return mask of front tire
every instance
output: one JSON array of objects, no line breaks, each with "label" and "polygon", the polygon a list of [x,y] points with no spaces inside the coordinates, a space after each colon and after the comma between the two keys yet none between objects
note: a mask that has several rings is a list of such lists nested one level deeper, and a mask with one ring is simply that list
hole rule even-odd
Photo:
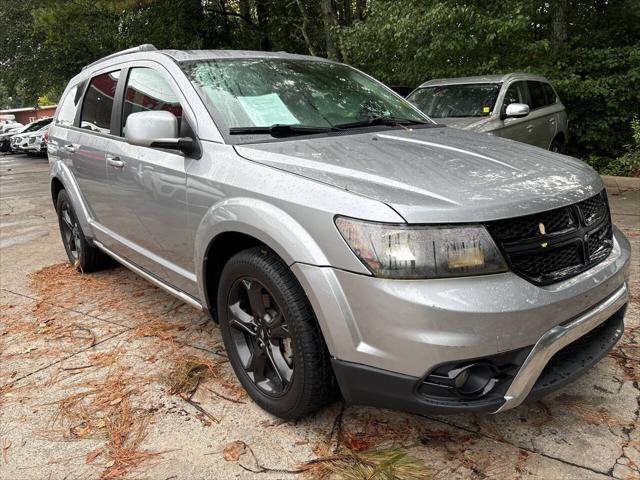
[{"label": "front tire", "polygon": [[313,413],[333,399],[336,390],[328,351],[311,307],[303,290],[285,263],[274,253],[265,247],[256,247],[238,253],[229,260],[223,270],[218,291],[218,309],[221,332],[230,362],[240,382],[254,401],[267,412],[284,419],[297,419]]},{"label": "front tire", "polygon": [[71,264],[79,271],[86,273],[101,269],[109,265],[110,261],[109,257],[87,241],[81,228],[67,192],[63,189],[58,194],[56,201],[56,208],[62,240],[66,253]]}]

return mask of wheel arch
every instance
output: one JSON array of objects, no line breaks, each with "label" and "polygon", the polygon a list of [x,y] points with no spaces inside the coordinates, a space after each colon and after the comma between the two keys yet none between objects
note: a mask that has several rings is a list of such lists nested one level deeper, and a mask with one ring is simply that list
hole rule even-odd
[{"label": "wheel arch", "polygon": [[565,133],[562,131],[558,131],[554,137],[553,136],[552,142],[556,140],[561,140],[564,144],[567,141]]},{"label": "wheel arch", "polygon": [[566,150],[567,143],[567,139],[566,134],[562,131],[558,131],[553,137],[549,145],[550,150],[556,140],[560,141],[563,147],[563,151],[559,153],[564,153]]},{"label": "wheel arch", "polygon": [[207,247],[203,263],[203,273],[202,280],[205,304],[214,321],[218,324],[217,307],[217,293],[223,268],[230,259],[239,252],[249,248],[264,245],[267,249],[269,247],[256,238],[240,232],[232,231],[227,231],[220,234],[213,238]]},{"label": "wheel arch", "polygon": [[89,208],[86,204],[73,175],[67,166],[61,161],[54,161],[51,167],[51,175],[50,186],[53,204],[55,209],[58,194],[63,189],[67,192],[85,237],[90,240],[94,238],[94,231],[89,221],[91,217]]},{"label": "wheel arch", "polygon": [[201,222],[196,234],[195,244],[196,272],[201,297],[204,304],[216,321],[216,301],[220,275],[227,261],[235,254],[244,249],[262,245],[271,250],[289,266],[297,262],[325,265],[329,262],[320,247],[302,225],[285,212],[273,205],[260,200],[248,198],[236,198],[227,200],[211,207]]},{"label": "wheel arch", "polygon": [[54,176],[51,180],[51,194],[53,203],[55,208],[57,204],[57,198],[60,191],[64,189],[64,185],[60,179],[58,177]]}]

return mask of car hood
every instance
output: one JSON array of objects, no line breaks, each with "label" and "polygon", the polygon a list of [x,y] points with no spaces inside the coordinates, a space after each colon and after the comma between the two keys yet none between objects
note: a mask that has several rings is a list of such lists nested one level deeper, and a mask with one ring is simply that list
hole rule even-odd
[{"label": "car hood", "polygon": [[491,117],[451,117],[447,118],[442,118],[434,119],[437,123],[460,129],[470,130],[477,131],[481,130],[486,124],[490,123],[494,119]]},{"label": "car hood", "polygon": [[574,203],[598,193],[603,187],[601,179],[593,169],[581,161],[518,142],[446,127],[409,129],[391,129],[368,133],[309,138],[236,146],[237,152],[245,158],[384,202],[411,223],[476,222],[525,215]]},{"label": "car hood", "polygon": [[23,132],[25,133],[21,133],[13,134],[12,136],[13,138],[17,138],[19,139],[27,137],[36,132]]}]

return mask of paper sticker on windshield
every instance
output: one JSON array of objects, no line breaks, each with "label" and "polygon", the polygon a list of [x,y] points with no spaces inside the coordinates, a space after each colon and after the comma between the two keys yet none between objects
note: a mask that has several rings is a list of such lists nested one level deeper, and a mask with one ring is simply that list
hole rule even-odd
[{"label": "paper sticker on windshield", "polygon": [[490,111],[490,107],[486,106],[484,106],[483,109],[483,113],[489,113]]},{"label": "paper sticker on windshield", "polygon": [[298,119],[294,116],[276,93],[257,96],[237,96],[238,100],[255,126],[266,127],[277,124],[283,124],[287,125],[294,124],[299,124]]}]

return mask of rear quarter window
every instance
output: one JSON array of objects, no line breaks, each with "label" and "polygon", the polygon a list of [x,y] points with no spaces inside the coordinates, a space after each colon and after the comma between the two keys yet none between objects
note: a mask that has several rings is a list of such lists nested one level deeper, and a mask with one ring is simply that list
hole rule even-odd
[{"label": "rear quarter window", "polygon": [[55,122],[56,125],[69,126],[73,126],[79,103],[79,96],[78,94],[79,86],[75,84],[68,92],[60,104],[60,108],[56,117]]}]

